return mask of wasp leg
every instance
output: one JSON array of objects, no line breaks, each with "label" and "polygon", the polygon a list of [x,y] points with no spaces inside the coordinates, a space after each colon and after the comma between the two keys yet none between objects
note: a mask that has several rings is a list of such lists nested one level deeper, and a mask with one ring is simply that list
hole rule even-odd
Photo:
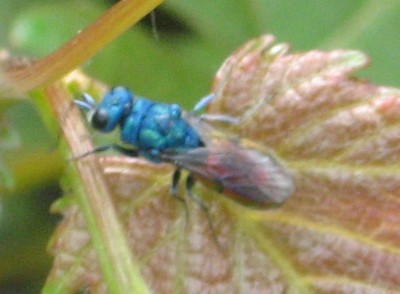
[{"label": "wasp leg", "polygon": [[201,114],[199,117],[200,121],[201,120],[212,122],[220,122],[230,124],[237,125],[240,123],[240,119],[232,116],[220,114]]},{"label": "wasp leg", "polygon": [[172,177],[171,194],[173,198],[179,201],[183,204],[185,211],[185,219],[186,221],[185,228],[187,231],[189,220],[189,213],[187,204],[185,199],[177,195],[179,181],[181,176],[181,172],[180,168],[176,168],[174,172]]},{"label": "wasp leg", "polygon": [[205,108],[209,103],[215,99],[215,94],[213,93],[210,94],[200,99],[199,103],[198,101],[197,103],[192,110],[192,112],[197,112]]},{"label": "wasp leg", "polygon": [[192,193],[193,187],[195,183],[195,179],[192,173],[187,176],[186,181],[186,190],[188,195],[203,211],[206,215],[209,227],[211,231],[213,239],[214,239],[217,246],[220,251],[224,251],[223,247],[218,240],[215,228],[212,221],[209,210],[209,207],[205,204]]},{"label": "wasp leg", "polygon": [[[201,114],[198,119],[213,122],[219,122],[231,124],[235,124],[236,125],[240,123],[240,119],[228,115],[218,114]],[[210,103],[215,99],[215,93],[212,93],[204,97],[196,104],[192,110],[192,113],[196,113],[202,110]]]},{"label": "wasp leg", "polygon": [[[213,122],[219,122],[231,124],[235,124],[236,125],[240,123],[240,119],[228,115],[220,114],[203,114],[199,115],[199,117],[201,121],[202,120]],[[215,95],[216,94],[212,93],[204,97],[196,104],[192,110],[192,113],[196,113],[202,110],[210,103],[215,99]]]},{"label": "wasp leg", "polygon": [[135,149],[130,149],[114,144],[109,144],[107,145],[102,145],[82,154],[72,158],[69,160],[77,160],[85,157],[92,154],[102,152],[109,150],[115,150],[120,153],[131,157],[137,157],[139,152]]}]

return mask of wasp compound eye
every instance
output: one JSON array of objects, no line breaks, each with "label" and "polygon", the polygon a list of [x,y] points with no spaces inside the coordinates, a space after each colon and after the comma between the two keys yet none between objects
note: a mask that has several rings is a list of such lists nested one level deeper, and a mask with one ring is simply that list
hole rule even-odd
[{"label": "wasp compound eye", "polygon": [[91,120],[91,124],[93,127],[94,128],[101,131],[104,131],[108,123],[109,117],[108,112],[107,110],[103,108],[99,108],[94,112],[92,117]]}]

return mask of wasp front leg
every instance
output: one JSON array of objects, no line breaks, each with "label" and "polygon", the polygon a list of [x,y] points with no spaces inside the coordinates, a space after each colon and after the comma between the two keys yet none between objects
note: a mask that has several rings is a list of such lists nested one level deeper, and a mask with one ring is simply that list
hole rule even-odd
[{"label": "wasp front leg", "polygon": [[69,160],[77,160],[85,157],[92,154],[103,152],[110,150],[115,150],[120,153],[131,157],[138,157],[138,151],[135,149],[129,149],[119,145],[115,144],[108,144],[106,145],[102,145],[82,154],[72,158]]}]

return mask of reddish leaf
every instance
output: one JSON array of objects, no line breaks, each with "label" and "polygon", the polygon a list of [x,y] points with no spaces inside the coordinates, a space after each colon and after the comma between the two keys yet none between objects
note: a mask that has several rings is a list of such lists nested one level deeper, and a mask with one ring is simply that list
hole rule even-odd
[{"label": "reddish leaf", "polygon": [[[190,219],[187,223],[181,202],[171,199],[169,191],[173,166],[149,164],[143,160],[123,157],[104,157],[101,161],[113,195],[116,208],[125,227],[134,253],[141,265],[142,273],[155,293],[304,293],[308,292],[333,293],[389,293],[400,292],[400,227],[399,174],[400,131],[396,124],[400,111],[400,94],[398,90],[374,86],[367,82],[348,77],[351,72],[366,65],[367,57],[356,51],[309,52],[287,55],[288,45],[275,45],[272,36],[264,36],[247,43],[227,60],[217,74],[214,88],[218,97],[210,107],[209,112],[235,116],[241,119],[241,124],[230,126],[223,131],[235,133],[271,147],[286,164],[296,180],[296,192],[281,208],[270,210],[250,210],[201,185],[196,185],[195,194],[210,206],[210,213],[215,232],[223,251],[218,248],[203,211],[189,200]],[[77,289],[87,284],[94,291],[104,289],[82,217],[75,205],[65,211],[66,217],[55,238],[54,252],[56,259],[51,278],[61,277],[69,272],[70,289]],[[183,186],[179,195],[184,195]]]}]

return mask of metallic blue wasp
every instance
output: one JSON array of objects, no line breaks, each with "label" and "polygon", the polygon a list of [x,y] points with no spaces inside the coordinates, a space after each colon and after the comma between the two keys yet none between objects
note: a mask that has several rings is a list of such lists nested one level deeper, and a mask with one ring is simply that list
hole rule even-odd
[{"label": "metallic blue wasp", "polygon": [[[173,163],[176,167],[172,181],[172,195],[183,201],[177,194],[177,187],[182,169],[188,170],[189,174],[186,180],[186,189],[190,197],[195,200],[204,210],[208,209],[192,195],[191,191],[196,179],[216,187],[218,191],[243,204],[257,208],[261,208],[281,204],[294,192],[294,184],[293,179],[276,157],[270,150],[251,141],[223,134],[214,129],[199,116],[193,114],[213,100],[213,95],[203,98],[195,107],[193,112],[189,113],[183,112],[177,104],[162,104],[140,97],[136,97],[127,89],[123,87],[116,87],[110,90],[98,105],[88,94],[84,94],[85,101],[75,100],[77,106],[87,112],[88,121],[94,129],[104,132],[110,132],[119,127],[121,139],[129,148],[116,144],[101,146],[83,155],[114,149],[128,156],[141,156],[154,163],[164,162]],[[208,117],[212,119],[229,121],[231,117],[223,116]]]}]

